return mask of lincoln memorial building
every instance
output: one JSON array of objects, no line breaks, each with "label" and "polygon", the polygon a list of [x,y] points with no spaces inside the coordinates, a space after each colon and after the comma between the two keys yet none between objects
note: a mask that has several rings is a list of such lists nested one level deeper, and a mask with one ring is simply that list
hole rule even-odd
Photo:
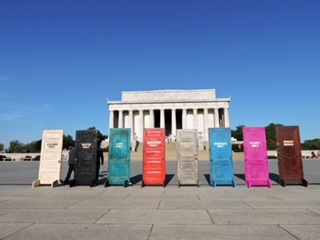
[{"label": "lincoln memorial building", "polygon": [[207,89],[203,90],[171,90],[122,92],[122,97],[121,101],[108,101],[109,109],[109,128],[131,128],[131,137],[138,136],[139,141],[143,141],[143,128],[164,128],[167,136],[174,142],[177,129],[197,129],[199,138],[203,139],[203,143],[208,141],[208,128],[217,128],[230,127],[229,112],[230,98],[216,98],[216,89]]}]

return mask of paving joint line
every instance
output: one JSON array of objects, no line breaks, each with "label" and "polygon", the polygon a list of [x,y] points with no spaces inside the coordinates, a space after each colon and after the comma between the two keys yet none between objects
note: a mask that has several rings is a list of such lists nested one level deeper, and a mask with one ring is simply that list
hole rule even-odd
[{"label": "paving joint line", "polygon": [[111,209],[107,209],[109,210],[107,211],[95,221],[91,224],[96,224],[97,220],[98,221],[103,217],[109,212],[111,211]]},{"label": "paving joint line", "polygon": [[202,201],[199,195],[200,194],[196,194],[199,200]]},{"label": "paving joint line", "polygon": [[299,240],[301,239],[297,237],[286,229],[279,224],[277,224],[277,226],[286,232],[290,235],[298,240]]},{"label": "paving joint line", "polygon": [[76,205],[86,200],[79,200],[78,202],[70,204],[70,205],[64,208],[65,209],[70,209],[71,207]]},{"label": "paving joint line", "polygon": [[317,215],[315,216],[320,216],[320,212],[318,213],[308,208],[306,210],[311,213]]},{"label": "paving joint line", "polygon": [[252,209],[257,209],[255,208],[249,204],[244,201],[245,200],[241,200],[239,201],[246,205],[250,207]]},{"label": "paving joint line", "polygon": [[212,222],[213,225],[215,225],[215,223],[210,214],[208,210],[209,209],[205,209],[209,217]]},{"label": "paving joint line", "polygon": [[19,230],[15,232],[10,234],[4,238],[2,239],[5,239],[9,237],[22,231],[31,226],[37,224],[35,223],[30,223],[30,224],[21,229],[19,229]]},{"label": "paving joint line", "polygon": [[152,231],[154,226],[154,224],[152,224],[149,232],[147,240],[149,240],[151,236]]},{"label": "paving joint line", "polygon": [[122,200],[124,200],[130,196],[130,194],[128,194],[121,199]]}]

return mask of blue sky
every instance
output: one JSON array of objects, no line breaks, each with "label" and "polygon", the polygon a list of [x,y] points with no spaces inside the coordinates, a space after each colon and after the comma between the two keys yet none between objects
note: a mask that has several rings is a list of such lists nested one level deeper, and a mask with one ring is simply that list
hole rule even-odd
[{"label": "blue sky", "polygon": [[12,139],[27,143],[41,139],[43,129],[63,129],[65,134],[75,137],[75,132],[94,126],[104,134],[108,134],[109,118],[107,100],[121,100],[121,91],[136,91],[182,89],[216,89],[218,98],[231,97],[230,114],[231,128],[241,125],[250,126],[266,126],[272,123],[300,126],[301,141],[320,137],[319,109],[320,87],[320,0],[193,0],[129,1],[116,0],[110,1],[54,0],[0,0],[0,142],[7,147]]}]

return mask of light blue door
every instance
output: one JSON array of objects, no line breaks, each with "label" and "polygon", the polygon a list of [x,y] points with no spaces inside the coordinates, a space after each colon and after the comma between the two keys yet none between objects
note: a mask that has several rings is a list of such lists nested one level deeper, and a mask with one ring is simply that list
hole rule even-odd
[{"label": "light blue door", "polygon": [[210,182],[214,187],[218,185],[231,185],[235,186],[234,176],[233,175],[234,171],[233,166],[232,147],[231,140],[231,128],[209,128],[210,155]]},{"label": "light blue door", "polygon": [[215,161],[221,160],[225,161],[229,161],[232,157],[231,133],[231,130],[228,128],[211,128],[209,129],[210,143],[210,147],[211,151],[210,154],[210,158]]}]

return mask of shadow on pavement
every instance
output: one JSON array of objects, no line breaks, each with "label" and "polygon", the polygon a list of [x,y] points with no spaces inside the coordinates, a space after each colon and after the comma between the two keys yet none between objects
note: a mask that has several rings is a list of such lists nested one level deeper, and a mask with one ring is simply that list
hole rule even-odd
[{"label": "shadow on pavement", "polygon": [[133,185],[134,185],[142,181],[142,174],[138,174],[130,178],[130,180],[132,184]]},{"label": "shadow on pavement", "polygon": [[280,184],[280,178],[278,174],[273,173],[269,173],[269,179],[279,184]]},{"label": "shadow on pavement", "polygon": [[208,184],[211,185],[210,182],[210,174],[204,174],[204,176]]},{"label": "shadow on pavement", "polygon": [[234,174],[236,177],[244,181],[245,181],[245,174]]},{"label": "shadow on pavement", "polygon": [[168,174],[166,175],[166,179],[165,186],[167,186],[168,185],[175,175],[173,174]]}]

